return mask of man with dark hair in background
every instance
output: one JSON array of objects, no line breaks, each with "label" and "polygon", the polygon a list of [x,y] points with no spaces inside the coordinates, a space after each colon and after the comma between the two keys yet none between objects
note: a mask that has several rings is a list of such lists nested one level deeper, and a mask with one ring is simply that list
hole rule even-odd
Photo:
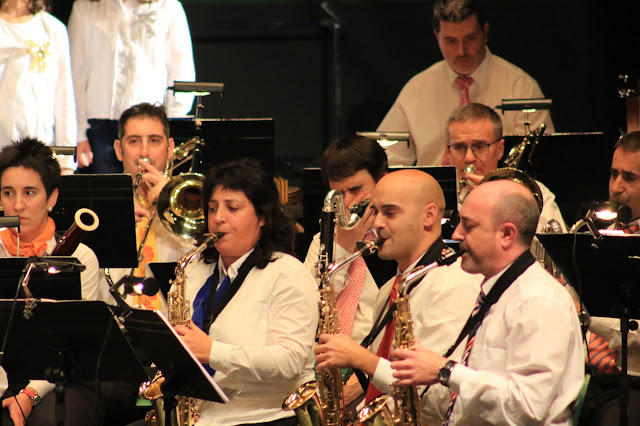
[{"label": "man with dark hair in background", "polygon": [[[444,59],[413,77],[403,88],[394,104],[378,127],[378,131],[393,132],[409,132],[411,137],[408,149],[404,144],[397,144],[387,149],[390,165],[431,165],[448,164],[445,130],[442,126],[451,110],[471,102],[477,102],[492,106],[499,105],[503,99],[543,98],[543,94],[535,80],[521,69],[503,59],[492,54],[487,47],[489,26],[484,11],[476,0],[437,0],[434,5],[433,24],[435,36]],[[505,134],[524,133],[524,114],[520,112],[506,112],[504,123]],[[544,122],[549,132],[553,132],[553,125],[547,111],[530,114],[531,126],[538,126]]]}]

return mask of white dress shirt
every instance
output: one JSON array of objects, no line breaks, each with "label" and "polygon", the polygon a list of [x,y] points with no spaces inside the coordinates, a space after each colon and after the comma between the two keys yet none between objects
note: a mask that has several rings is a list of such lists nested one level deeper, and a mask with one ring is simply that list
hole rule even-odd
[{"label": "white dress shirt", "polygon": [[[404,86],[394,104],[378,127],[378,131],[410,133],[410,145],[400,142],[386,148],[390,166],[395,165],[438,165],[442,164],[447,139],[446,132],[446,124],[449,114],[460,105],[460,89],[455,81],[457,75],[443,59],[415,76]],[[470,102],[481,103],[493,108],[500,104],[505,99],[543,98],[543,95],[536,81],[521,69],[501,58],[491,54],[487,48],[485,59],[470,76],[475,80],[469,88]],[[524,116],[522,112],[506,111],[503,116],[500,111],[503,124],[503,135],[524,134]],[[554,129],[548,112],[543,111],[529,114],[532,130],[544,122],[547,126],[547,133],[552,133]]]},{"label": "white dress shirt", "polygon": [[[459,259],[451,265],[437,268],[428,273],[409,294],[409,300],[415,338],[419,339],[423,346],[443,355],[455,341],[472,311],[480,289],[481,275],[477,274],[472,275],[462,271]],[[389,360],[380,358],[371,382],[383,393],[391,393],[391,384],[395,381]],[[376,301],[376,318],[381,310],[388,308],[388,300],[395,278],[393,278],[382,287]],[[372,346],[372,351],[377,351],[384,332],[381,332]],[[406,270],[414,269],[419,259]]]},{"label": "white dress shirt", "polygon": [[[79,244],[77,248],[71,256],[76,259],[87,268],[81,272],[81,294],[83,300],[104,300],[101,292],[99,288],[101,275],[97,258],[92,250],[84,244]],[[55,385],[45,380],[33,380],[29,382],[28,386],[34,389],[41,398],[54,389]],[[7,382],[5,370],[0,368],[0,395],[6,390]],[[5,247],[0,239],[0,258],[12,257]],[[56,243],[55,238],[51,238],[47,243],[47,253],[51,252]]]},{"label": "white dress shirt", "polygon": [[[366,274],[362,289],[351,332],[351,338],[360,344],[370,331],[374,322],[373,314],[375,301],[379,291],[378,287],[373,277],[367,267]],[[313,238],[304,262],[305,267],[315,276],[315,265],[318,260],[320,247],[320,234],[318,233]],[[345,266],[334,275],[333,283],[336,299],[349,282],[350,278],[348,274],[348,266]],[[350,254],[352,254],[336,243],[334,255],[336,260]]]},{"label": "white dress shirt", "polygon": [[[0,104],[0,147],[5,146],[20,138],[33,137],[48,145],[65,146],[76,146],[76,116],[69,53],[69,43],[66,29],[62,23],[50,14],[42,11],[35,14],[32,19],[24,23],[10,23],[0,18]],[[75,168],[72,157],[66,157],[60,164],[66,168]],[[43,54],[42,61],[38,60],[37,50]]]},{"label": "white dress shirt", "polygon": [[182,5],[176,0],[160,0],[149,2],[110,0],[93,1],[89,0],[75,0],[69,22],[69,32],[78,122],[78,138],[85,141],[88,119],[106,119],[117,120],[125,109],[142,102],[164,103],[169,117],[184,116],[190,111],[193,101],[193,94],[175,94],[171,91],[164,91],[176,81],[194,81],[195,73],[190,32]]},{"label": "white dress shirt", "polygon": [[[202,400],[200,423],[206,425],[235,425],[243,423],[260,423],[293,416],[294,412],[282,411],[282,404],[287,396],[300,385],[314,378],[313,366],[314,362],[313,346],[318,322],[318,295],[314,279],[301,262],[291,256],[281,253],[274,253],[275,261],[270,262],[264,269],[253,268],[235,295],[210,327],[209,336],[213,339],[209,364],[216,370],[214,378],[231,400],[227,405]],[[186,270],[187,277],[186,298],[193,303],[198,292],[217,266],[200,260],[189,265]],[[220,283],[228,273],[232,280],[237,276],[238,270],[248,253],[226,269],[219,267]]]},{"label": "white dress shirt", "polygon": [[[468,367],[458,364],[453,368],[449,384],[452,390],[458,394],[451,418],[451,425],[570,425],[572,421],[572,407],[580,392],[584,378],[584,364],[585,354],[581,337],[581,331],[573,302],[565,289],[535,261],[528,269],[513,282],[490,309],[475,336],[475,340],[468,362]],[[507,268],[483,283],[483,290],[487,294]]]}]

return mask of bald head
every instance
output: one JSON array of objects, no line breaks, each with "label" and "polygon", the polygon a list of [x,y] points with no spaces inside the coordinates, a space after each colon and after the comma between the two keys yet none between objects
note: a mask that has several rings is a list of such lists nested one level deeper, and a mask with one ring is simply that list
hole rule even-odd
[{"label": "bald head", "polygon": [[540,213],[538,206],[534,197],[528,188],[522,184],[507,180],[498,180],[484,183],[477,187],[478,193],[473,197],[487,204],[491,211],[491,215],[493,223],[496,228],[507,222],[513,223],[518,231],[520,243],[526,247],[530,246],[532,240],[535,234]]},{"label": "bald head", "polygon": [[400,170],[385,175],[376,185],[372,199],[371,206],[376,215],[374,226],[381,237],[387,239],[377,254],[384,259],[395,259],[398,263],[401,270],[409,266],[425,252],[441,234],[441,226],[440,222],[445,208],[444,194],[437,181],[431,176],[419,170]]},{"label": "bald head", "polygon": [[408,198],[413,199],[418,205],[426,205],[430,203],[434,203],[438,210],[439,218],[442,218],[445,208],[445,199],[443,191],[436,179],[430,175],[422,171],[414,169],[405,169],[390,173],[381,179],[378,185],[382,184],[390,190],[399,194],[404,194]]}]

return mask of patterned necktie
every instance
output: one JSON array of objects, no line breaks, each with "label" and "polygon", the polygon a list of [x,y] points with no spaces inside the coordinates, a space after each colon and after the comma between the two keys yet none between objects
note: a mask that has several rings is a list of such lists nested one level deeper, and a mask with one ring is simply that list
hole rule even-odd
[{"label": "patterned necktie", "polygon": [[[473,346],[478,325],[470,331],[464,353],[460,364],[467,366],[471,350]],[[457,398],[457,394],[453,391],[450,401],[442,426],[448,426],[453,409],[455,403]],[[476,303],[472,312],[472,316],[476,315],[482,306],[485,300],[486,296],[482,288],[477,298]]]},{"label": "patterned necktie", "polygon": [[593,333],[589,333],[589,341],[587,346],[588,354],[586,362],[594,367],[595,371],[598,373],[603,373],[616,374],[621,372],[616,365],[616,351],[610,348],[608,342],[601,337]]},{"label": "patterned necktie", "polygon": [[459,106],[464,106],[470,102],[469,95],[469,87],[474,81],[472,77],[468,76],[458,76],[455,80],[456,84],[457,84],[461,91],[461,100]]},{"label": "patterned necktie", "polygon": [[[455,80],[455,82],[461,90],[461,100],[459,106],[464,106],[470,102],[469,95],[469,87],[474,81],[472,77],[468,76],[458,76]],[[450,155],[448,150],[445,146],[445,148],[442,165],[451,165]]]},{"label": "patterned necktie", "polygon": [[340,333],[347,335],[351,335],[354,320],[363,286],[367,268],[363,257],[358,257],[349,265],[348,274],[349,280],[347,284],[337,297],[336,306],[340,328]]},{"label": "patterned necktie", "polygon": [[[390,348],[393,341],[394,331],[394,321],[390,320],[386,325],[384,334],[376,354],[381,358],[389,359]],[[366,405],[378,396],[382,395],[382,392],[380,391],[370,382],[366,393],[365,402]],[[389,298],[389,306],[390,308],[397,297],[397,288],[399,279],[401,274],[396,277],[396,278],[393,284]]]}]

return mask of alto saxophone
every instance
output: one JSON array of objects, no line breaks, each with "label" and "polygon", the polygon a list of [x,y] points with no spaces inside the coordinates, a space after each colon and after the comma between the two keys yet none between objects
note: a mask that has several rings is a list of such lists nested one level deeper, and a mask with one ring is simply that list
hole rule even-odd
[{"label": "alto saxophone", "polygon": [[[186,268],[190,262],[198,257],[202,252],[216,243],[222,234],[208,234],[202,243],[182,257],[175,269],[175,279],[171,283],[175,289],[168,293],[168,321],[173,326],[188,326],[191,319],[190,301],[186,299]],[[165,380],[160,371],[158,371],[152,381],[143,383],[140,387],[140,397],[151,400],[155,408],[147,413],[145,420],[146,426],[163,426],[167,424],[162,396],[161,386]],[[180,396],[176,396],[177,404],[175,411],[178,426],[194,426],[198,416],[198,404],[195,398]]]},{"label": "alto saxophone", "polygon": [[[382,425],[421,426],[419,397],[415,386],[392,386],[392,391],[394,406],[394,412],[390,413],[386,403],[389,396],[385,395],[379,396],[361,410],[358,415],[359,422],[366,425]],[[413,349],[415,341],[409,303],[409,293],[415,283],[419,281],[428,273],[437,267],[453,263],[462,253],[449,248],[442,250],[440,257],[434,262],[428,265],[419,266],[402,276],[398,283],[397,297],[394,301],[396,308],[394,312],[394,348]]]},{"label": "alto saxophone", "polygon": [[[307,425],[340,426],[350,423],[346,420],[341,369],[337,368],[330,368],[317,372],[317,382],[308,382],[302,385],[283,402],[283,410],[295,410],[300,425],[307,426]],[[320,311],[320,317],[317,335],[324,334],[339,334],[338,316],[335,304],[335,294],[332,282],[335,273],[359,257],[374,253],[378,248],[382,240],[374,242],[370,241],[359,243],[357,251],[329,265],[322,275],[321,282],[319,307]]]}]

